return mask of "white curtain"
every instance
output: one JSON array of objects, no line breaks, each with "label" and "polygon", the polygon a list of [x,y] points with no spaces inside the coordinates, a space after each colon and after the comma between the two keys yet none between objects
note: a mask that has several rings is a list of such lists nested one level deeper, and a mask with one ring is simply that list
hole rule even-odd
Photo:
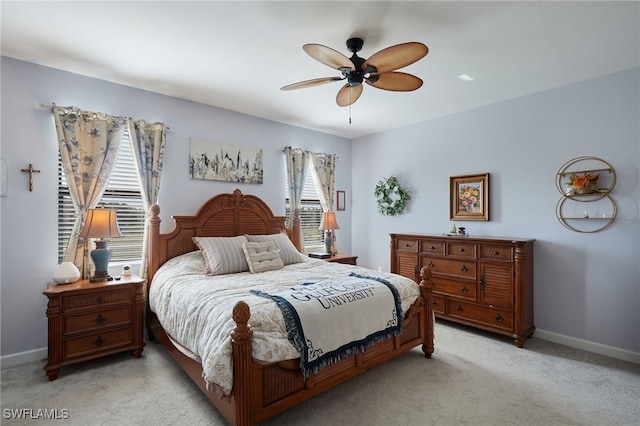
[{"label": "white curtain", "polygon": [[166,140],[166,125],[162,123],[148,123],[143,120],[134,121],[130,118],[128,122],[130,138],[141,184],[143,197],[143,201],[145,212],[145,222],[141,263],[140,270],[140,276],[146,279],[147,273],[148,261],[148,243],[149,237],[148,233],[149,211],[152,204],[157,203],[163,164],[163,157]]},{"label": "white curtain", "polygon": [[325,212],[329,212],[333,211],[333,198],[335,182],[335,162],[336,158],[335,154],[313,153],[309,153],[311,161],[312,172],[314,176],[317,190],[320,195],[320,199],[323,211]]},{"label": "white curtain", "polygon": [[[290,204],[290,210],[287,219],[287,229],[299,229],[300,227],[295,227],[294,222],[299,222],[300,218],[299,208],[303,191],[305,174],[308,161],[308,153],[300,149],[288,147],[284,148],[287,176],[287,180]],[[299,241],[302,241],[302,235],[297,235]]]},{"label": "white curtain", "polygon": [[113,116],[100,112],[83,111],[74,106],[62,107],[54,106],[52,109],[54,117],[62,164],[77,217],[65,253],[64,260],[72,262],[78,267],[83,278],[89,277],[89,263],[86,244],[79,244],[78,235],[84,224],[88,210],[96,206],[104,191],[115,162],[126,124],[126,118]]}]

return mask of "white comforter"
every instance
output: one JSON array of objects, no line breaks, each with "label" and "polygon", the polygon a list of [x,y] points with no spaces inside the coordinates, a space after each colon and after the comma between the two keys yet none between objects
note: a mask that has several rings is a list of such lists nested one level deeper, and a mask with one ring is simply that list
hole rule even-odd
[{"label": "white comforter", "polygon": [[166,332],[175,340],[199,357],[203,367],[203,376],[208,385],[215,384],[226,395],[230,394],[232,386],[232,348],[230,335],[235,325],[232,316],[233,306],[241,300],[247,303],[251,310],[250,323],[253,331],[252,354],[254,359],[269,363],[298,358],[299,354],[289,341],[283,317],[280,310],[272,300],[251,294],[250,290],[255,289],[267,292],[281,287],[347,275],[352,272],[385,279],[396,287],[400,295],[403,314],[419,296],[419,287],[414,281],[396,274],[378,272],[356,266],[331,263],[303,256],[304,262],[288,265],[281,270],[253,274],[249,272],[208,277],[204,275],[205,267],[203,258],[198,250],[169,260],[155,273],[149,294],[150,309],[155,313]]}]

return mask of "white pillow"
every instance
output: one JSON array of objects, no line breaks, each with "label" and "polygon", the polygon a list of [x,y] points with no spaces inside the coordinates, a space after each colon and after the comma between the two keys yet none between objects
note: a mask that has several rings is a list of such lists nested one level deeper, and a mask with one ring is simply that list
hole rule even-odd
[{"label": "white pillow", "polygon": [[255,242],[245,242],[242,246],[251,273],[259,273],[272,270],[282,269],[284,266],[282,259],[280,258],[279,251],[273,241],[259,243]]},{"label": "white pillow", "polygon": [[193,241],[202,253],[205,261],[207,275],[218,275],[250,271],[242,248],[242,244],[247,242],[247,238],[243,235],[234,237],[193,237]]},{"label": "white pillow", "polygon": [[298,251],[289,238],[286,233],[280,233],[278,234],[256,235],[246,235],[249,242],[262,242],[273,241],[280,252],[280,257],[285,265],[303,262],[305,257]]}]

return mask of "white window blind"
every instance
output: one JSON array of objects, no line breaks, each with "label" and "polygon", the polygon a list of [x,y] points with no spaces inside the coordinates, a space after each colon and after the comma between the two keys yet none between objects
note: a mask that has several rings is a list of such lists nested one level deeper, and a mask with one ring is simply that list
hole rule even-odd
[{"label": "white window blind", "polygon": [[[303,243],[305,249],[323,246],[324,236],[322,231],[318,229],[320,225],[323,213],[318,192],[317,193],[313,174],[308,166],[306,171],[302,197],[300,207],[300,220]],[[286,211],[288,216],[290,209],[290,202],[289,198],[288,185],[285,180],[286,196]]]},{"label": "white window blind", "polygon": [[[111,261],[133,262],[141,260],[145,216],[140,184],[128,132],[125,132],[119,148],[119,152],[106,189],[98,205],[107,208],[116,209],[118,222],[123,237],[110,239],[109,247],[112,251]],[[64,254],[75,220],[76,216],[64,173],[60,156],[58,160],[58,260],[60,264],[64,259]]]}]

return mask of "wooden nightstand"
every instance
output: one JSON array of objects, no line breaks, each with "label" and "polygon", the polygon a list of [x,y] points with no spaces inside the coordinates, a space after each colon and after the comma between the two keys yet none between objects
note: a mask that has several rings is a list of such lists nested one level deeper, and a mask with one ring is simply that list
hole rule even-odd
[{"label": "wooden nightstand", "polygon": [[336,254],[329,258],[322,259],[329,262],[335,262],[345,264],[357,265],[357,257],[359,256],[355,256],[347,254]]},{"label": "wooden nightstand", "polygon": [[143,340],[143,316],[145,299],[143,289],[145,281],[137,275],[107,282],[90,283],[88,279],[69,284],[49,284],[47,290],[42,293],[49,298],[47,307],[48,327],[48,362],[44,368],[49,380],[56,380],[61,366],[73,364],[120,352],[131,350],[134,357],[139,358],[145,344]]}]

